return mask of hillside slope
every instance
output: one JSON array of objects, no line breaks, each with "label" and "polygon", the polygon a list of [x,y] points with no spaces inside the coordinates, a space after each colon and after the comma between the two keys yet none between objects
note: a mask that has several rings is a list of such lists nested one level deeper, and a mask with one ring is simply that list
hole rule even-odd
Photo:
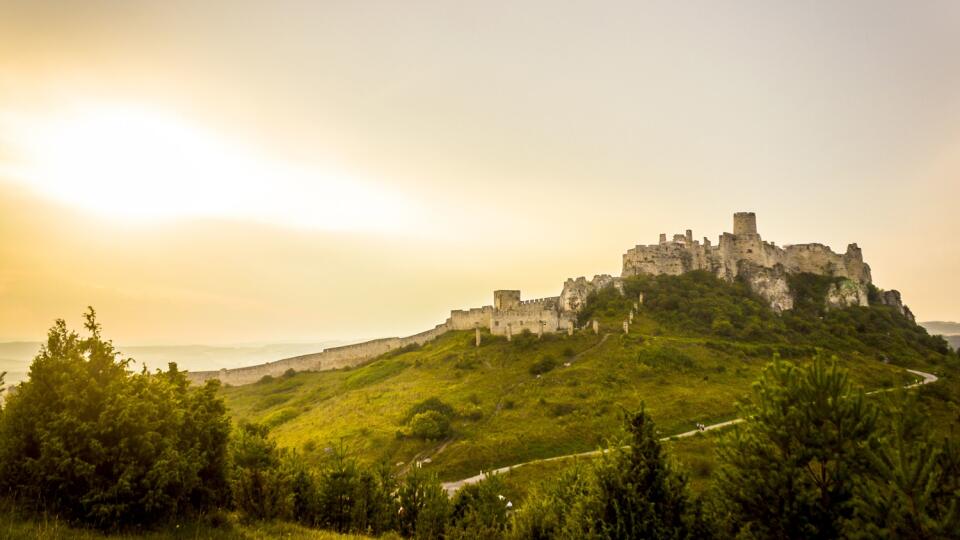
[{"label": "hillside slope", "polygon": [[[734,405],[774,354],[801,361],[818,354],[836,355],[858,383],[869,390],[905,384],[911,377],[899,365],[936,371],[947,353],[946,344],[885,306],[824,311],[822,299],[832,279],[803,274],[793,278],[798,308],[781,316],[774,313],[741,283],[725,283],[706,273],[694,272],[680,276],[638,277],[627,280],[624,295],[610,288],[590,298],[580,321],[598,320],[600,334],[584,328],[572,336],[523,334],[510,341],[484,333],[479,349],[471,332],[451,332],[421,347],[391,352],[361,367],[323,372],[292,373],[243,387],[223,388],[233,418],[269,424],[281,445],[297,448],[309,460],[321,460],[329,446],[341,443],[367,461],[384,460],[402,470],[414,460],[424,460],[446,480],[461,478],[488,469],[518,462],[593,449],[618,432],[623,409],[635,409],[643,401],[666,435],[692,429],[697,422],[711,423],[734,416]],[[451,421],[449,432],[432,440],[412,435],[411,417],[428,409]],[[621,325],[643,293],[627,334]],[[432,397],[441,400],[418,407]]]}]

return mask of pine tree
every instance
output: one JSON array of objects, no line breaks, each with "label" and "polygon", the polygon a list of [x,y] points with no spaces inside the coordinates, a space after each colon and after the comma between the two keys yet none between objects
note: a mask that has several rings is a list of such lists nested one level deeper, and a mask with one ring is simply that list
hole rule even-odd
[{"label": "pine tree", "polygon": [[653,422],[642,407],[639,412],[625,416],[630,446],[616,444],[591,467],[576,466],[563,473],[553,485],[541,488],[528,500],[515,521],[511,536],[515,538],[616,539],[646,538],[669,539],[693,538],[693,530],[704,532],[696,523],[695,506],[689,503],[685,477],[667,462]]},{"label": "pine tree", "polygon": [[729,528],[751,536],[781,538],[829,538],[839,536],[843,522],[852,515],[854,489],[858,476],[866,467],[865,449],[877,422],[877,409],[865,401],[862,392],[853,392],[846,373],[834,364],[818,359],[809,368],[800,368],[776,359],[765,370],[761,380],[755,384],[753,400],[740,407],[746,422],[734,427],[718,448],[719,468],[717,482],[724,514]]},{"label": "pine tree", "polygon": [[449,500],[436,476],[416,466],[402,480],[399,491],[399,511],[400,531],[403,536],[429,539],[442,537],[443,532],[449,513]]},{"label": "pine tree", "polygon": [[596,504],[591,527],[593,533],[602,538],[643,538],[676,539],[688,537],[686,514],[688,507],[685,477],[667,463],[654,423],[643,409],[626,418],[630,442],[629,448],[619,447],[601,461],[595,472],[596,478]]},{"label": "pine tree", "polygon": [[870,467],[869,472],[857,486],[856,517],[848,526],[848,535],[855,538],[893,538],[916,539],[960,537],[960,448],[954,440],[948,438],[938,441],[932,436],[918,400],[902,397],[886,407],[888,413],[876,439],[867,451]]}]

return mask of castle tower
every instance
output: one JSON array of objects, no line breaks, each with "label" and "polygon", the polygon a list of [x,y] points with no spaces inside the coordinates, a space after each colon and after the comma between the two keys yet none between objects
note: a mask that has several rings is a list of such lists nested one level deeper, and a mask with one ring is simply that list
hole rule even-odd
[{"label": "castle tower", "polygon": [[520,290],[496,290],[494,293],[494,306],[496,310],[507,310],[516,308],[520,303]]},{"label": "castle tower", "polygon": [[755,213],[751,212],[738,212],[734,214],[734,223],[733,234],[738,236],[741,235],[757,235],[756,218]]}]

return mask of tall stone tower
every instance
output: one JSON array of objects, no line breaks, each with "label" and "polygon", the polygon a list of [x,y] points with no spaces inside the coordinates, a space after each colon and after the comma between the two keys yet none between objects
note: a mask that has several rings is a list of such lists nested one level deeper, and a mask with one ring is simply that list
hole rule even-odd
[{"label": "tall stone tower", "polygon": [[756,217],[754,212],[738,212],[734,214],[734,223],[733,234],[738,236],[743,235],[757,235]]},{"label": "tall stone tower", "polygon": [[520,290],[496,290],[494,293],[494,306],[496,310],[508,310],[517,307],[520,303]]}]

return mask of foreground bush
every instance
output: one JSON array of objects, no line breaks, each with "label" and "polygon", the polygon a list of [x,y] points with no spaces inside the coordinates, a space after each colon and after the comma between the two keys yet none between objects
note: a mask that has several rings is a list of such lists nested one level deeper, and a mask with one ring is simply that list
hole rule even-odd
[{"label": "foreground bush", "polygon": [[191,390],[185,376],[172,363],[165,373],[129,372],[130,359],[120,359],[111,342],[103,339],[92,308],[85,315],[86,339],[67,329],[63,320],[58,320],[48,334],[47,342],[31,365],[28,379],[9,400],[0,420],[0,495],[62,515],[70,519],[103,528],[147,524],[209,509],[226,502],[230,492],[227,476],[227,444],[230,428],[222,400],[216,396],[217,382]]}]

